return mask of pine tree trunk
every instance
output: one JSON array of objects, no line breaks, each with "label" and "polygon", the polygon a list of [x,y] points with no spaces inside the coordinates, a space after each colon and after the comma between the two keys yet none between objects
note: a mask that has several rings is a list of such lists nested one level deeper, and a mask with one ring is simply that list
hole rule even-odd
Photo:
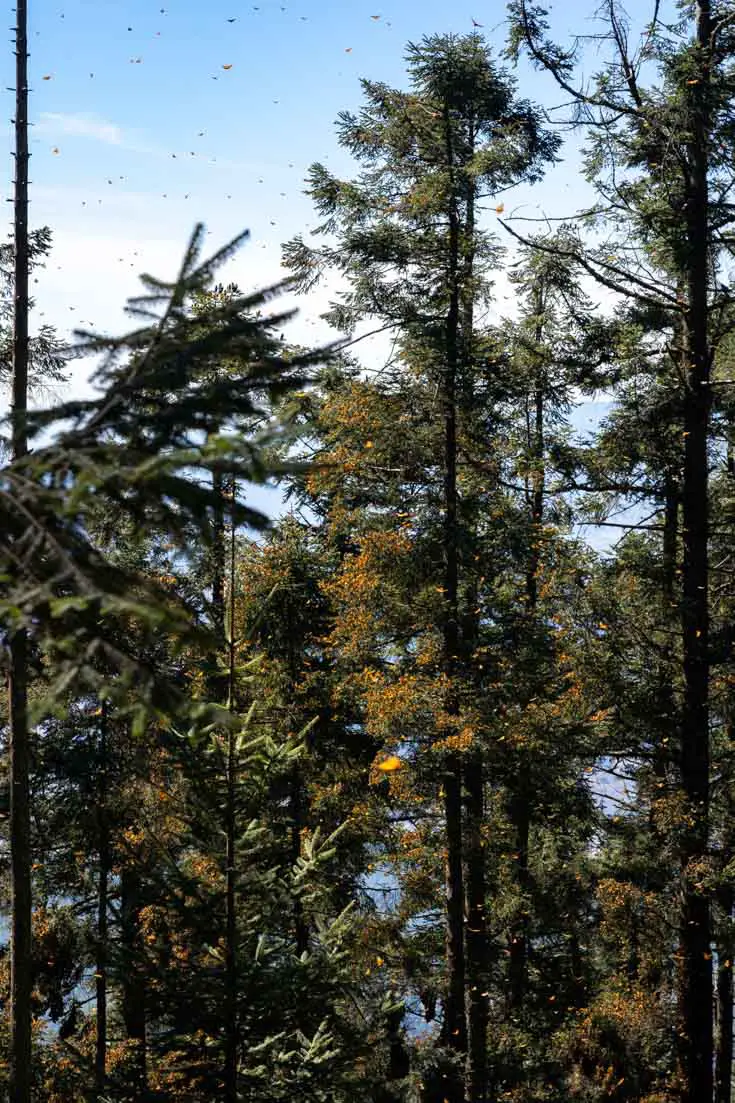
[{"label": "pine tree trunk", "polygon": [[211,560],[212,568],[211,582],[213,618],[215,630],[221,638],[225,636],[225,585],[226,563],[226,533],[224,487],[223,475],[219,472],[215,472],[212,477],[213,490],[216,502],[213,519]]},{"label": "pine tree trunk", "polygon": [[[530,619],[535,618],[538,601],[538,573],[540,561],[540,549],[541,533],[544,517],[544,499],[546,483],[545,456],[545,432],[544,417],[545,411],[543,382],[540,378],[536,384],[533,397],[533,417],[528,413],[527,419],[528,425],[529,449],[532,457],[533,469],[530,492],[531,524],[531,544],[526,581],[526,607]],[[535,306],[538,320],[535,329],[534,337],[537,349],[543,339],[543,326],[542,315],[544,308],[543,288],[538,288]]]},{"label": "pine tree trunk", "polygon": [[[10,1018],[11,1038],[10,1061],[10,1096],[14,1103],[29,1103],[31,1095],[31,991],[32,987],[31,860],[29,774],[30,770],[30,735],[28,721],[28,640],[25,631],[18,631],[10,638],[9,703],[10,838],[11,842],[11,947]],[[29,254],[28,249],[28,169],[27,0],[16,0],[16,79],[14,237],[14,276],[12,434],[12,459],[21,459],[28,451],[26,424],[28,381]]]},{"label": "pine tree trunk", "polygon": [[98,883],[97,950],[95,983],[96,1019],[95,1079],[95,1085],[98,1095],[104,1092],[106,1077],[107,1031],[107,960],[108,912],[109,848],[106,838],[101,844]]},{"label": "pine tree trunk", "polygon": [[569,947],[571,971],[570,985],[572,1005],[575,1009],[585,1007],[588,999],[587,986],[585,982],[583,955],[578,932],[574,929],[571,934]]},{"label": "pine tree trunk", "polygon": [[107,715],[103,705],[98,750],[99,763],[98,804],[99,867],[98,874],[97,929],[96,935],[97,955],[95,978],[96,1028],[95,1067],[95,1085],[97,1097],[101,1098],[105,1088],[107,1049],[107,983],[109,879],[111,864],[109,829],[107,815]]},{"label": "pine tree trunk", "polygon": [[682,493],[683,551],[683,595],[682,610],[684,685],[681,758],[682,786],[687,802],[691,825],[685,829],[681,855],[682,866],[679,1009],[684,1103],[702,1103],[713,1098],[713,1062],[711,931],[710,905],[706,893],[697,888],[697,864],[707,858],[709,826],[709,708],[708,517],[708,457],[710,348],[708,339],[709,213],[707,142],[709,130],[707,99],[709,84],[708,58],[712,31],[709,0],[700,0],[696,7],[699,80],[690,81],[692,136],[689,146],[689,184],[686,209],[688,252],[686,278],[685,355],[686,385],[684,418],[685,448]]},{"label": "pine tree trunk", "polygon": [[[304,811],[304,789],[301,771],[298,766],[294,766],[291,774],[289,802],[290,806],[291,862],[295,865],[301,853],[301,832],[303,827]],[[300,896],[297,892],[293,897],[294,938],[296,955],[300,957],[309,948],[309,933],[304,914],[303,904]]]},{"label": "pine tree trunk", "polygon": [[[224,789],[225,881],[225,925],[223,1035],[224,1054],[223,1073],[225,1103],[237,1103],[238,1043],[236,921],[236,848],[237,814],[236,810],[237,774],[236,735],[229,727],[224,742],[225,766]],[[226,499],[231,492],[234,498],[234,484],[218,472],[212,477],[216,501],[212,530],[211,573],[212,609],[215,630],[226,648],[227,672],[225,684],[218,674],[212,681],[211,691],[215,697],[226,694],[228,711],[234,712],[236,688],[236,652],[234,607],[235,581],[236,535],[234,523],[230,526],[229,555],[229,580],[227,576],[228,549],[226,515]],[[227,580],[229,584],[229,617],[226,590]]]},{"label": "pine tree trunk", "polygon": [[[512,782],[509,804],[509,818],[515,829],[515,842],[517,882],[524,901],[522,913],[510,939],[508,1005],[511,1011],[517,1013],[522,1009],[526,991],[528,944],[528,919],[526,911],[526,900],[529,888],[529,847],[531,816],[530,796],[524,770],[520,770],[516,779]],[[527,406],[527,443],[533,466],[530,486],[527,491],[530,508],[531,539],[526,578],[525,604],[529,623],[533,630],[537,614],[541,531],[544,519],[544,499],[546,482],[545,455],[545,424],[544,381],[541,374],[543,365],[539,362],[533,396],[533,407]],[[535,293],[534,310],[536,321],[534,332],[536,355],[540,355],[539,351],[544,335],[545,288],[540,284]]]},{"label": "pine tree trunk", "polygon": [[27,698],[27,638],[25,632],[18,632],[10,642],[9,700],[10,718],[10,776],[11,780],[10,803],[12,906],[11,969],[11,1098],[19,1103],[29,1103],[31,1087],[31,976],[32,964],[31,917],[31,875],[29,780],[29,740]]},{"label": "pine tree trunk", "polygon": [[228,746],[227,757],[226,838],[226,938],[225,963],[225,1103],[237,1103],[238,1032],[237,1013],[236,907],[235,863],[236,859],[235,850],[236,846],[235,777],[236,764],[234,732],[229,732],[227,739]]},{"label": "pine tree trunk", "polygon": [[[674,676],[673,672],[674,654],[671,635],[667,635],[661,650],[656,693],[655,718],[656,722],[653,730],[652,769],[656,789],[652,797],[649,812],[649,828],[654,838],[663,846],[665,831],[659,825],[655,800],[667,794],[668,780],[667,768],[671,763],[679,726],[679,719],[674,689]],[[661,621],[664,626],[673,625],[673,611],[676,607],[677,547],[679,516],[679,491],[677,474],[669,470],[665,473],[664,502],[664,521],[662,539],[662,597]]]},{"label": "pine tree trunk", "polygon": [[398,1009],[390,1011],[385,1017],[384,1032],[389,1048],[389,1058],[385,1084],[377,1086],[374,1103],[404,1103],[405,1093],[402,1083],[410,1073],[410,1056],[403,1030],[403,1021],[405,1014],[405,1008],[402,1004]]},{"label": "pine tree trunk", "polygon": [[[227,735],[227,765],[225,821],[226,843],[226,895],[225,972],[225,1103],[237,1103],[238,1047],[238,1024],[237,1001],[238,975],[236,937],[236,844],[237,816],[236,807],[237,777],[236,735],[231,727]],[[233,518],[231,525],[228,652],[229,660],[228,708],[233,713],[236,705],[235,574],[236,548],[236,532]]]},{"label": "pine tree trunk", "polygon": [[[456,192],[450,198],[449,221],[449,304],[445,325],[445,362],[441,387],[444,437],[444,584],[446,607],[443,629],[444,670],[449,687],[445,708],[449,717],[458,716],[459,708],[456,681],[459,646],[458,597],[458,567],[457,422],[456,396],[459,355],[459,261],[460,229]],[[446,931],[445,944],[447,984],[444,1000],[444,1034],[447,1045],[459,1055],[467,1052],[465,1006],[464,890],[462,840],[462,772],[459,755],[452,753],[447,756],[444,778],[444,808],[446,831],[445,887],[446,899]],[[448,1103],[459,1103],[464,1095],[459,1078],[447,1082]],[[445,112],[447,156],[450,173],[454,175],[450,117],[448,108]]]},{"label": "pine tree trunk", "polygon": [[509,805],[509,818],[515,830],[515,852],[517,856],[515,861],[517,885],[523,899],[523,911],[511,935],[509,947],[508,1008],[512,1015],[517,1016],[524,1006],[527,985],[528,925],[526,902],[529,885],[530,800],[522,779],[518,779],[511,794]]},{"label": "pine tree trunk", "polygon": [[[733,1038],[733,1002],[735,995],[733,980],[733,948],[730,937],[720,939],[718,950],[717,997],[717,1030],[715,1064],[716,1083],[715,1092],[715,1103],[731,1103],[732,1090]],[[723,911],[725,927],[729,928],[732,922],[735,903],[735,894],[730,884],[721,889],[720,900]]]},{"label": "pine tree trunk", "polygon": [[466,840],[466,862],[465,881],[467,898],[466,907],[466,976],[467,1061],[465,1096],[467,1103],[484,1103],[487,1098],[488,1069],[487,1065],[488,993],[489,975],[487,927],[485,908],[486,895],[485,854],[482,833],[484,818],[484,767],[482,753],[475,753],[468,758],[465,774]]},{"label": "pine tree trunk", "polygon": [[674,474],[668,470],[665,476],[664,505],[664,524],[662,548],[663,594],[666,605],[666,612],[671,609],[675,596],[675,586],[677,563],[676,551],[677,547],[679,503],[678,481]]},{"label": "pine tree trunk", "polygon": [[[484,754],[476,747],[467,763],[464,775],[465,807],[465,941],[466,975],[465,1011],[467,1036],[467,1055],[464,1099],[469,1103],[483,1103],[487,1099],[488,1083],[487,1041],[489,1004],[488,991],[489,948],[487,931],[485,853],[482,831],[484,819]],[[464,401],[470,396],[474,362],[474,317],[475,291],[473,280],[476,245],[475,180],[465,174],[461,180],[454,179],[454,191],[464,191],[465,211],[464,224],[457,243],[462,265],[458,258],[457,279],[459,343]],[[464,635],[460,630],[457,645],[468,659],[475,642],[475,632],[468,629]],[[473,152],[476,139],[474,118],[468,119],[468,149]],[[451,139],[448,144],[449,162],[452,166]],[[476,619],[473,613],[472,628],[476,630]]]},{"label": "pine tree trunk", "polygon": [[134,1065],[130,1087],[143,1098],[147,1088],[147,1053],[146,988],[145,979],[140,966],[140,928],[141,888],[138,871],[124,866],[121,876],[121,944],[122,948],[121,993],[121,1012],[126,1038],[134,1046]]},{"label": "pine tree trunk", "polygon": [[[304,785],[300,765],[296,762],[291,772],[289,801],[290,811],[291,861],[294,868],[301,853],[301,834],[304,823]],[[300,957],[309,947],[309,934],[300,893],[296,892],[293,897],[293,910],[295,945],[296,954]],[[294,641],[293,611],[289,597],[287,609],[288,625],[288,638],[287,642],[290,692],[294,701],[297,675]]]},{"label": "pine tree trunk", "polygon": [[[464,1006],[465,978],[463,873],[462,856],[462,813],[461,768],[458,755],[448,755],[444,778],[444,811],[446,838],[445,883],[446,924],[445,945],[447,985],[443,1003],[443,1033],[446,1044],[458,1053],[464,1053],[466,1049],[466,1032]],[[449,1103],[455,1103],[455,1099],[448,1095]]]},{"label": "pine tree trunk", "polygon": [[[516,1014],[522,1010],[526,992],[528,945],[528,919],[526,905],[529,888],[529,848],[531,817],[530,795],[524,770],[520,770],[511,787],[509,806],[509,818],[515,830],[515,843],[517,882],[523,901],[523,911],[510,937],[508,1002],[509,1010]],[[525,605],[529,623],[533,629],[537,617],[541,530],[544,519],[544,499],[546,483],[545,454],[545,409],[543,380],[540,374],[542,365],[538,365],[539,374],[533,393],[533,409],[527,409],[528,445],[533,464],[530,492],[531,542],[526,579]],[[537,287],[534,308],[536,319],[534,338],[536,349],[540,348],[543,339],[544,287]]]}]

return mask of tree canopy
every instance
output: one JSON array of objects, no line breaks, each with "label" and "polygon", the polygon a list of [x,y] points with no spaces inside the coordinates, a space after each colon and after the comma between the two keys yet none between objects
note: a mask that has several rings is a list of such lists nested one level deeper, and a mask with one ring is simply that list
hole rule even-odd
[{"label": "tree canopy", "polygon": [[[0,956],[0,1089],[15,1103],[183,1101],[357,1103],[732,1103],[735,923],[733,525],[732,94],[735,8],[724,0],[653,10],[638,32],[615,0],[595,12],[599,68],[585,76],[585,36],[558,42],[550,10],[513,0],[502,57],[479,34],[434,34],[406,46],[404,86],[363,79],[360,107],[339,114],[334,133],[353,170],[339,174],[315,161],[305,182],[319,225],[283,243],[284,281],[254,293],[215,280],[247,234],[202,260],[205,229],[197,225],[175,280],[142,276],[144,294],[128,303],[138,327],[119,338],[83,331],[68,350],[48,326],[27,337],[27,274],[53,250],[52,229],[36,230],[0,249],[0,373],[14,388],[0,478],[0,606],[6,670],[0,743],[1,912],[9,920]],[[580,138],[593,205],[531,234],[510,214],[513,194],[565,162],[564,134]],[[290,340],[286,291],[306,295],[331,280],[336,287],[324,316],[339,336],[328,348],[305,349]],[[512,69],[525,56],[566,99],[560,110],[531,103]],[[88,397],[47,400],[77,356],[97,358]],[[389,335],[389,355],[379,365],[360,355],[365,331]],[[274,518],[253,507],[252,486],[277,488],[283,504]],[[605,399],[591,431],[580,431],[580,408]],[[497,301],[500,278],[513,290],[508,310]]]}]

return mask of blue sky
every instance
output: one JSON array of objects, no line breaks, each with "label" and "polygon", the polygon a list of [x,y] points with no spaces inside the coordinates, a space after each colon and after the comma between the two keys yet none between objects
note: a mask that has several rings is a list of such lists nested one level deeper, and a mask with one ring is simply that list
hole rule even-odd
[{"label": "blue sky", "polygon": [[[359,106],[361,76],[405,86],[404,45],[436,32],[471,33],[473,17],[497,51],[504,45],[505,4],[477,0],[293,0],[208,0],[30,0],[31,225],[51,225],[56,245],[46,270],[38,274],[36,320],[54,323],[65,338],[77,324],[117,333],[129,325],[122,311],[126,298],[140,289],[136,274],[144,270],[166,279],[174,275],[194,222],[204,220],[214,248],[248,227],[253,237],[222,275],[249,289],[281,279],[280,244],[316,223],[309,200],[302,193],[308,165],[316,159],[349,176],[352,164],[336,143],[333,123],[339,111]],[[579,175],[579,151],[573,143],[565,148],[565,159],[540,185],[503,196],[507,213],[567,216],[590,197]],[[293,339],[313,343],[329,335],[318,317],[330,294],[329,288],[299,301],[300,315],[289,331]],[[557,11],[556,28],[561,34],[590,27],[591,0],[567,0]],[[521,65],[517,73],[522,94],[549,105],[559,102],[557,92],[546,78]],[[11,128],[6,128],[4,194],[12,195]],[[501,275],[498,281],[497,313],[513,310],[508,287]],[[89,364],[76,367],[70,389],[83,390]],[[7,48],[4,86],[13,84],[12,55]],[[576,420],[588,428],[595,408],[580,410]],[[3,91],[6,118],[13,117],[13,93]],[[380,357],[380,345],[360,346],[366,357]],[[13,208],[5,206],[8,229]]]},{"label": "blue sky", "polygon": [[[138,291],[137,273],[144,269],[163,277],[173,274],[195,220],[205,221],[214,247],[248,227],[253,237],[226,275],[249,287],[279,279],[280,242],[314,224],[310,203],[302,193],[304,173],[314,159],[349,174],[350,161],[336,146],[333,121],[340,110],[359,104],[361,75],[403,85],[405,42],[436,32],[471,32],[473,17],[484,25],[484,33],[500,49],[504,36],[504,6],[467,1],[467,8],[434,0],[349,0],[260,0],[259,4],[222,0],[31,0],[30,35],[32,225],[51,224],[56,244],[52,260],[36,286],[39,314],[65,332],[82,322],[117,330],[124,322],[121,309],[127,296]],[[567,161],[539,186],[505,198],[506,208],[571,214],[584,197],[576,172],[577,152],[570,147]],[[323,333],[313,319],[323,307],[324,295],[302,305],[298,337]],[[554,94],[544,78],[525,69],[520,72],[523,94],[543,100]],[[565,4],[563,24],[584,18],[585,4]],[[5,194],[11,195],[11,133],[7,128]],[[12,93],[5,91],[6,118],[13,114]]]}]

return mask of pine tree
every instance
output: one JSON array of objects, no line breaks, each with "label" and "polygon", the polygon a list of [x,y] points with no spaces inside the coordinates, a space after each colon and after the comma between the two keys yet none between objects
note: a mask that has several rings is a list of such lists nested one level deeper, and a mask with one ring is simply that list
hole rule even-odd
[{"label": "pine tree", "polygon": [[[29,785],[28,638],[26,630],[21,627],[9,635],[8,702],[11,859],[12,906],[11,963],[11,1048],[10,1093],[20,1103],[29,1103],[31,1089],[31,878]],[[11,458],[22,464],[28,450],[28,432],[26,424],[28,397],[29,338],[28,132],[27,4],[20,0],[16,9],[15,191],[14,196],[14,281]]]},{"label": "pine tree", "polygon": [[[399,330],[399,340],[410,356],[422,356],[430,366],[443,421],[442,456],[437,457],[442,483],[444,591],[442,675],[447,689],[444,710],[450,735],[459,715],[458,680],[463,659],[459,602],[464,540],[457,485],[458,412],[471,395],[476,367],[474,308],[483,298],[487,270],[495,255],[491,239],[478,226],[476,208],[482,194],[497,194],[523,179],[537,179],[556,147],[529,104],[515,100],[512,82],[496,68],[481,40],[475,35],[464,38],[434,37],[408,49],[411,91],[404,94],[364,80],[365,107],[357,117],[344,113],[339,120],[339,142],[367,167],[355,183],[341,183],[316,164],[309,175],[310,192],[325,220],[320,231],[338,234],[338,245],[310,251],[300,239],[285,247],[286,262],[300,275],[302,288],[311,287],[322,270],[332,266],[347,276],[351,286],[328,317],[335,326],[350,330],[363,318],[377,319],[383,328]],[[467,1100],[483,1099],[486,1088],[487,1005],[484,980],[487,968],[483,859],[478,830],[482,819],[483,778],[481,761],[474,762],[466,773],[467,835],[463,838],[463,780],[461,758],[450,749],[443,764],[442,781],[446,837],[446,988],[443,1001],[445,1044],[458,1055],[467,1054]],[[456,1075],[446,1094],[454,1101],[463,1091]]]},{"label": "pine tree", "polygon": [[[732,68],[730,5],[702,2],[684,9],[679,26],[668,28],[655,9],[636,46],[631,45],[628,23],[620,7],[612,0],[599,15],[612,52],[602,72],[585,88],[575,82],[575,52],[564,52],[547,37],[546,12],[523,1],[511,5],[512,51],[524,48],[535,63],[550,73],[578,107],[577,124],[590,135],[588,168],[599,194],[598,217],[607,219],[611,239],[582,258],[587,270],[612,289],[666,313],[675,333],[670,356],[681,376],[684,446],[681,494],[682,569],[680,599],[684,688],[681,716],[681,782],[690,825],[681,837],[680,1007],[680,1058],[685,1100],[709,1098],[712,1090],[711,928],[709,900],[695,872],[707,860],[710,781],[709,684],[708,448],[710,441],[710,369],[715,348],[722,335],[720,312],[730,302],[730,292],[717,278],[730,217],[726,198],[731,182],[728,102]],[[629,252],[616,238],[616,228],[627,223],[641,230],[642,252]],[[653,66],[657,71],[659,85],[643,83]]]},{"label": "pine tree", "polygon": [[[77,694],[92,694],[114,706],[119,718],[132,717],[133,731],[142,730],[150,716],[191,707],[174,681],[146,661],[146,644],[165,628],[176,648],[207,636],[190,601],[174,599],[159,582],[105,556],[88,535],[102,501],[117,510],[123,525],[166,531],[172,543],[184,543],[194,529],[208,540],[207,518],[215,502],[196,476],[224,469],[245,478],[260,477],[257,449],[250,440],[215,435],[219,426],[238,418],[252,419],[263,394],[275,395],[291,384],[299,364],[291,364],[287,381],[279,358],[259,341],[263,322],[251,319],[272,293],[236,299],[193,321],[187,311],[191,296],[204,289],[214,268],[231,254],[230,246],[203,264],[197,264],[202,228],[193,237],[179,280],[172,286],[147,278],[153,295],[135,305],[150,318],[150,306],[164,301],[163,318],[122,340],[88,337],[84,351],[110,353],[97,374],[104,388],[101,397],[63,404],[53,411],[26,411],[23,361],[16,372],[14,453],[2,472],[7,490],[3,500],[3,615],[11,643],[11,742],[28,752],[28,662],[41,653],[49,679],[37,710],[39,717],[65,708],[71,685]],[[30,839],[11,813],[16,868],[18,929],[14,937],[18,1046],[28,1045],[30,1025]],[[201,379],[201,367],[219,352],[241,357],[243,365],[232,394],[229,381]],[[20,780],[10,782],[17,815],[28,826],[27,752],[17,763]],[[30,1058],[16,1061],[17,1092],[30,1091]],[[73,427],[38,445],[38,435],[70,420]],[[247,507],[235,502],[231,508],[241,521],[256,518]],[[133,351],[130,363],[119,368],[117,358],[125,350]],[[16,249],[16,264],[27,267],[22,250]],[[202,449],[198,437],[209,432],[209,443]],[[134,620],[143,646],[129,630]]]}]

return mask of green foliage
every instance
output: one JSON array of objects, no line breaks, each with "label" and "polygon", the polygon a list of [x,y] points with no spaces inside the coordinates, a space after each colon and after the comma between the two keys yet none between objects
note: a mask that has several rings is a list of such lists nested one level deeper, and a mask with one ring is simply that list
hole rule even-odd
[{"label": "green foliage", "polygon": [[[168,541],[185,551],[194,530],[206,544],[215,497],[203,478],[222,471],[236,480],[263,481],[265,474],[258,452],[276,428],[265,425],[257,436],[220,432],[225,423],[238,428],[258,418],[264,397],[274,400],[295,384],[314,357],[302,356],[285,363],[274,351],[268,328],[287,320],[288,314],[255,321],[252,315],[283,288],[215,304],[205,317],[190,315],[191,297],[201,293],[216,270],[243,240],[238,238],[207,261],[199,261],[204,229],[197,227],[176,282],[170,285],[144,276],[150,295],[131,302],[131,311],[155,321],[118,340],[89,336],[81,342],[79,352],[108,353],[92,380],[102,392],[94,398],[63,403],[48,411],[32,412],[28,418],[31,452],[3,469],[3,618],[12,631],[26,626],[40,649],[48,656],[47,672],[53,676],[48,701],[59,700],[70,685],[128,699],[131,707],[164,708],[167,689],[108,626],[136,623],[151,636],[165,626],[181,647],[191,645],[203,632],[185,601],[176,601],[153,579],[109,560],[90,539],[89,526],[103,500],[121,525],[167,533]],[[204,372],[215,357],[240,357],[241,373],[227,379]],[[238,499],[233,506],[238,523],[262,525],[265,519]],[[96,670],[100,661],[116,669],[119,677],[100,686]],[[39,440],[56,426],[57,430],[49,444]],[[127,351],[132,359],[119,365],[120,354]],[[134,683],[138,704],[129,699]],[[160,319],[150,312],[162,304]]]},{"label": "green foliage", "polygon": [[[337,140],[358,166],[347,180],[314,163],[306,181],[321,222],[309,245],[300,235],[283,247],[290,280],[254,295],[212,281],[242,238],[202,262],[199,226],[173,283],[143,277],[147,294],[129,304],[141,327],[118,339],[81,333],[74,353],[101,356],[92,397],[28,414],[32,451],[0,472],[0,609],[6,640],[23,627],[31,645],[35,1085],[43,1103],[204,1100],[335,1103],[604,1103],[695,1103],[681,1004],[692,978],[717,967],[721,1077],[734,957],[733,715],[733,316],[731,283],[732,5],[716,3],[705,99],[701,50],[691,36],[702,6],[683,5],[676,26],[654,20],[637,39],[617,3],[600,10],[604,54],[583,88],[576,80],[586,41],[555,45],[547,11],[519,1],[510,5],[509,59],[526,55],[573,100],[572,125],[585,128],[585,169],[597,200],[580,218],[527,239],[502,220],[519,247],[507,269],[518,307],[512,318],[487,320],[504,251],[485,217],[516,184],[536,182],[561,150],[544,112],[525,99],[479,35],[434,35],[406,48],[407,90],[364,79],[361,106],[338,117]],[[692,672],[702,668],[690,622],[691,589],[693,484],[709,507],[705,704],[711,755],[700,805],[691,799]],[[343,333],[341,355],[288,348],[279,331],[291,315],[269,309],[283,290],[308,291],[335,274],[341,284],[325,317]],[[704,481],[692,484],[693,337],[702,330],[712,367],[703,441]],[[706,123],[705,285],[695,285],[697,135]],[[393,336],[389,362],[372,372],[346,351],[364,324]],[[448,1029],[454,948],[447,936],[455,891],[461,903],[462,994],[454,1033]],[[273,524],[248,505],[247,484],[279,481],[289,511]],[[693,902],[706,901],[711,935],[693,967],[686,916]],[[609,410],[585,439],[574,427],[576,404],[603,391]],[[62,368],[52,333],[34,347],[39,381]],[[616,532],[600,554],[583,541],[580,525]],[[589,276],[617,295],[605,314],[593,302]],[[7,1005],[8,955],[0,957],[0,1003]],[[49,235],[32,237],[34,260],[47,255]],[[487,1059],[487,1091],[477,1087],[477,1069]]]},{"label": "green foliage", "polygon": [[[41,394],[66,381],[66,365],[70,357],[71,350],[63,348],[53,327],[43,323],[36,335],[29,338],[29,382],[32,393]],[[12,240],[0,246],[0,379],[4,384],[10,380],[12,372],[13,348],[12,320],[13,310],[14,247]],[[43,266],[52,246],[52,236],[48,227],[30,232],[28,246],[30,271]]]}]

